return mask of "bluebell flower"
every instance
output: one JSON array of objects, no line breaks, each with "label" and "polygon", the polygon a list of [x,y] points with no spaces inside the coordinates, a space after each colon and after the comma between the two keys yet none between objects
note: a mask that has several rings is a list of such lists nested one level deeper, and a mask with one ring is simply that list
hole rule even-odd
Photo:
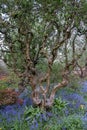
[{"label": "bluebell flower", "polygon": [[7,117],[9,118],[6,118],[7,123],[11,123],[13,121],[12,117]]},{"label": "bluebell flower", "polygon": [[5,107],[6,112],[7,111],[13,109],[13,106],[9,105]]},{"label": "bluebell flower", "polygon": [[30,130],[35,130],[34,123],[32,126],[31,124]]},{"label": "bluebell flower", "polygon": [[38,123],[35,119],[34,121],[34,124],[35,128],[38,128]]},{"label": "bluebell flower", "polygon": [[50,112],[46,112],[46,114],[48,117],[52,117],[54,115]]},{"label": "bluebell flower", "polygon": [[42,117],[40,115],[39,120],[39,122],[42,122]]},{"label": "bluebell flower", "polygon": [[76,105],[77,109],[80,105],[81,104],[85,104],[85,102],[83,96],[80,95],[76,93],[71,93],[73,94],[69,94],[64,97],[64,98],[70,102],[70,104],[71,102],[73,106]]},{"label": "bluebell flower", "polygon": [[80,85],[82,86],[80,90],[80,91],[84,93],[87,93],[87,81],[84,82]]},{"label": "bluebell flower", "polygon": [[64,112],[67,117],[69,114],[69,110],[67,109],[65,109]]},{"label": "bluebell flower", "polygon": [[84,130],[87,130],[87,116],[85,115],[86,116],[81,116],[81,119],[83,123]]},{"label": "bluebell flower", "polygon": [[30,128],[30,130],[37,130],[38,128],[38,123],[36,119],[34,119]]},{"label": "bluebell flower", "polygon": [[17,114],[17,112],[13,109],[9,110],[8,109],[5,113],[8,115],[12,115],[13,116]]},{"label": "bluebell flower", "polygon": [[24,99],[23,107],[24,106],[28,106],[33,104],[32,99],[28,98]]},{"label": "bluebell flower", "polygon": [[47,121],[47,118],[45,113],[41,114],[41,116],[42,120]]}]

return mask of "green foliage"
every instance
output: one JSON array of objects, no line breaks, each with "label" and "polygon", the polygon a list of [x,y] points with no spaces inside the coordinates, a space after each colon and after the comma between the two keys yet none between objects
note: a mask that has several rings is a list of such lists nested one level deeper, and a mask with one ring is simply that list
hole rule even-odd
[{"label": "green foliage", "polygon": [[51,83],[60,82],[62,79],[62,72],[61,74],[63,67],[63,65],[61,63],[55,62],[52,67],[51,79]]},{"label": "green foliage", "polygon": [[[4,57],[5,61],[7,61],[10,66],[10,67],[14,68],[14,67],[18,70],[16,71],[20,71],[24,72],[25,71],[25,67],[23,66],[26,66],[25,53],[26,40],[29,40],[30,38],[30,34],[26,35],[22,34],[24,32],[32,32],[33,36],[32,40],[30,42],[30,57],[32,60],[33,61],[38,53],[40,48],[42,47],[42,42],[46,33],[46,36],[48,36],[46,43],[46,49],[52,49],[55,44],[55,40],[53,39],[57,38],[57,35],[53,36],[54,32],[55,34],[55,29],[60,35],[63,30],[65,34],[66,26],[67,25],[71,24],[72,18],[74,18],[75,25],[81,21],[80,17],[78,17],[78,16],[82,14],[79,14],[79,10],[85,9],[86,8],[86,4],[85,0],[83,0],[83,3],[80,1],[79,9],[77,5],[78,5],[78,1],[77,1],[75,6],[72,6],[73,3],[74,2],[65,0],[66,1],[60,0],[51,0],[51,3],[50,0],[44,1],[46,0],[36,0],[34,3],[34,0],[30,1],[28,0],[24,0],[20,1],[16,0],[12,1],[10,0],[10,2],[5,0],[6,1],[0,1],[1,13],[9,15],[9,20],[12,22],[6,22],[5,25],[3,23],[1,27],[2,31],[4,28],[6,31],[5,41],[5,45],[3,46],[8,46],[9,52],[5,52]],[[41,52],[40,55],[36,58],[39,60],[42,56]],[[12,43],[11,47],[10,45],[9,47],[8,43]],[[86,12],[86,10],[84,10],[84,15]],[[78,15],[76,13],[78,10]],[[0,15],[1,19],[3,18]],[[3,31],[0,32],[4,33]],[[85,6],[85,7],[83,6],[84,4]],[[49,25],[47,24],[50,23]],[[51,39],[52,36],[52,41]],[[14,50],[13,52],[11,51]],[[21,33],[20,31],[21,29]]]},{"label": "green foliage", "polygon": [[[60,123],[57,118],[56,120],[54,116],[54,119],[52,120],[51,118],[45,125],[44,123],[42,128],[41,126],[41,122],[39,122],[39,128],[38,126],[37,130],[41,130],[39,129],[44,130],[61,130],[65,129],[70,130],[83,130],[83,127],[82,122],[79,116],[71,115],[67,117],[62,117],[62,121]],[[26,130],[24,129],[29,130],[30,130],[30,125],[29,127],[28,122],[26,123],[23,119],[22,121],[16,120],[15,121],[13,124],[6,124],[6,122],[3,122],[3,127],[0,127],[4,130],[10,130],[8,129],[13,130]]]},{"label": "green foliage", "polygon": [[58,122],[54,120],[56,119],[53,120],[55,121],[54,124],[48,125],[45,126],[43,130],[45,130],[47,128],[50,130],[64,130],[62,129],[66,130],[64,129],[69,130],[82,130],[83,128],[82,122],[80,118],[80,117],[73,115],[71,115],[67,117],[62,117],[62,121],[57,123]]},{"label": "green foliage", "polygon": [[80,88],[81,86],[79,83],[79,82],[81,79],[80,78],[75,76],[76,75],[71,75],[69,81],[69,87],[70,87],[75,90],[78,90],[79,86]]},{"label": "green foliage", "polygon": [[0,91],[1,89],[10,88],[8,87],[13,88],[17,88],[18,86],[19,79],[17,75],[11,70],[8,71],[10,72],[8,76],[1,77],[3,78],[0,80]]},{"label": "green foliage", "polygon": [[43,73],[45,73],[47,70],[47,62],[43,60],[40,60],[40,61],[36,67],[37,69],[38,70]]},{"label": "green foliage", "polygon": [[37,114],[39,118],[40,114],[44,111],[38,107],[35,108],[31,106],[30,108],[26,107],[24,114],[24,117],[26,121],[29,121],[31,122],[36,118]]},{"label": "green foliage", "polygon": [[[2,24],[1,28],[6,30],[5,43],[6,41],[5,46],[8,46],[9,50],[9,52],[4,55],[5,61],[6,59],[11,68],[15,68],[14,67],[18,70],[16,71],[20,71],[24,72],[25,70],[26,61],[25,60],[25,49],[26,40],[29,40],[30,38],[30,34],[26,35],[22,34],[24,32],[32,32],[33,36],[32,40],[30,42],[30,57],[32,60],[33,61],[38,53],[39,48],[43,47],[42,46],[42,42],[46,34],[48,37],[46,43],[46,49],[52,49],[55,44],[55,40],[53,39],[57,38],[57,35],[53,36],[53,35],[55,32],[55,30],[60,33],[67,28],[65,26],[70,24],[72,22],[68,19],[72,20],[72,15],[74,15],[75,23],[80,22],[78,17],[75,15],[78,10],[77,6],[72,6],[72,3],[73,2],[65,0],[63,3],[63,0],[46,0],[48,1],[42,0],[36,0],[34,3],[34,0],[30,1],[29,0],[25,0],[17,1],[19,0],[15,0],[13,1],[0,1],[1,13],[11,14],[9,15],[9,19],[11,22],[4,23],[7,25],[4,25]],[[84,0],[83,4],[81,1],[81,6],[85,8],[83,5],[84,5],[86,5]],[[42,57],[42,54],[40,53],[37,58],[38,59]],[[10,47],[8,44],[8,43],[12,43],[11,48]],[[83,9],[80,7],[79,5],[80,9]],[[60,21],[64,21],[64,25],[63,22]],[[75,3],[78,4],[78,3],[79,2]],[[14,50],[14,52],[11,51]],[[49,25],[47,24],[50,23]],[[52,36],[52,41],[51,39]],[[5,7],[6,5],[6,9]],[[21,33],[20,31],[21,29]]]},{"label": "green foliage", "polygon": [[68,116],[66,119],[66,116],[63,120],[62,126],[69,130],[78,130],[76,129],[81,130],[82,130],[82,122],[80,118],[80,117],[73,115]]},{"label": "green foliage", "polygon": [[13,70],[10,70],[9,77],[8,75],[8,79],[9,83],[8,81],[9,86],[13,88],[17,88],[18,86],[18,84],[20,80],[18,76],[16,76],[18,75],[14,73]]},{"label": "green foliage", "polygon": [[10,87],[9,84],[10,86],[9,80],[10,79],[6,76],[3,76],[0,80],[0,90]]},{"label": "green foliage", "polygon": [[[57,57],[58,59],[57,53],[61,53],[62,58],[64,58],[65,47],[64,46],[67,41],[67,47],[69,46],[70,50],[71,50],[69,54],[66,50],[67,56],[65,57],[73,59],[72,54],[73,50],[72,43],[72,34],[74,29],[76,29],[78,34],[83,33],[81,34],[82,36],[84,31],[81,32],[81,29],[78,29],[80,25],[81,21],[85,22],[85,17],[79,13],[79,10],[81,10],[83,6],[83,2],[85,5],[85,1],[81,2],[76,1],[72,2],[71,0],[67,1],[68,0],[62,1],[64,0],[46,0],[48,1],[42,0],[31,0],[33,1],[25,0],[20,0],[22,1],[14,0],[3,0],[5,1],[0,1],[0,32],[4,37],[4,48],[5,48],[4,52],[2,47],[2,53],[4,60],[9,66],[10,67],[14,69],[14,72],[16,72],[20,75],[21,79],[24,83],[29,84],[30,82],[31,86],[34,86],[39,84],[41,85],[40,81],[45,82],[45,81],[49,82],[50,81],[44,79],[42,74],[41,78],[41,80],[39,80],[39,72],[41,72],[47,74],[48,70],[48,69],[52,68],[51,81],[51,83],[58,82],[62,81],[62,65],[58,63],[53,64]],[[86,11],[84,8],[84,13],[86,16]],[[78,43],[74,46],[78,48]],[[34,78],[36,82],[33,82],[32,78]],[[7,15],[8,19],[4,17]],[[61,107],[61,105],[59,109],[60,111]],[[71,53],[71,57],[69,56]],[[60,56],[59,54],[59,58],[61,58]],[[67,61],[70,62],[72,61]]]},{"label": "green foliage", "polygon": [[0,90],[4,89],[8,87],[8,84],[4,81],[0,81]]},{"label": "green foliage", "polygon": [[[63,68],[62,64],[61,64],[57,62],[55,62],[52,67],[51,78],[51,83],[61,82],[62,78],[62,74],[61,73]],[[45,61],[40,61],[38,65],[37,64],[37,68],[40,72],[45,73],[47,71],[48,65],[47,67],[47,62]]]},{"label": "green foliage", "polygon": [[15,121],[12,126],[13,127],[9,129],[14,130],[26,130],[24,129],[28,130],[28,126],[25,122],[24,124],[24,121],[19,121],[18,119],[16,120]]},{"label": "green foliage", "polygon": [[24,122],[24,120],[19,121],[17,118],[14,122],[15,123],[7,123],[4,119],[1,127],[1,130],[28,130],[29,129],[28,124]]},{"label": "green foliage", "polygon": [[54,113],[58,113],[58,111],[63,111],[64,107],[65,109],[67,105],[67,102],[62,100],[60,97],[59,98],[55,98],[53,107],[53,111]]}]

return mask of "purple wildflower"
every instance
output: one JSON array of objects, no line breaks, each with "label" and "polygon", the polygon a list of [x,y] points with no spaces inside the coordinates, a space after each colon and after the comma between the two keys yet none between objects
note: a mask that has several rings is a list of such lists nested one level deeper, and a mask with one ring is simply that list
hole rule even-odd
[{"label": "purple wildflower", "polygon": [[37,129],[38,127],[38,123],[35,119],[34,121],[34,124]]},{"label": "purple wildflower", "polygon": [[33,104],[31,99],[29,98],[28,98],[24,99],[23,107],[24,106],[28,106]]},{"label": "purple wildflower", "polygon": [[35,128],[33,124],[30,128],[30,130],[35,130],[33,129]]},{"label": "purple wildflower", "polygon": [[69,110],[67,109],[64,110],[66,116],[70,115],[69,114]]},{"label": "purple wildflower", "polygon": [[83,82],[82,85],[81,92],[82,92],[86,93],[87,91],[87,81]]},{"label": "purple wildflower", "polygon": [[46,114],[48,117],[52,117],[54,115],[50,112],[46,112]]},{"label": "purple wildflower", "polygon": [[42,113],[41,116],[42,120],[47,121],[47,118],[45,113]]}]

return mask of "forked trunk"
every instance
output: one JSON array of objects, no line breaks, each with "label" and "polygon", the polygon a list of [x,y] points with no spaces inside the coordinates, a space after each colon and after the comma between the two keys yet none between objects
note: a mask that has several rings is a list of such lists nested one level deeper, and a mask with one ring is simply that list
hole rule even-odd
[{"label": "forked trunk", "polygon": [[[42,108],[48,108],[52,107],[52,106],[54,102],[55,95],[58,89],[59,89],[67,85],[68,83],[68,79],[64,77],[62,81],[56,85],[54,86],[53,87],[53,88],[49,94],[48,91],[49,88],[50,90],[50,84],[48,89],[48,84],[47,85],[44,89],[44,86],[40,83],[39,82],[40,86],[37,87],[35,82],[32,78],[31,87],[32,85],[32,98],[34,105],[38,106]],[[38,80],[35,81],[38,82]],[[66,76],[67,78],[67,75]]]}]

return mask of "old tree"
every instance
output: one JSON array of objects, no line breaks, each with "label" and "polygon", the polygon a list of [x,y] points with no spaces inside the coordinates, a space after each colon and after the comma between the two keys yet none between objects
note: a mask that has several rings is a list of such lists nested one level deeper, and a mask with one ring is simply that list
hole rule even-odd
[{"label": "old tree", "polygon": [[[67,85],[69,81],[69,76],[70,72],[74,69],[76,65],[78,60],[80,59],[84,52],[85,52],[87,43],[86,44],[87,34],[87,1],[85,0],[50,0],[0,0],[0,35],[3,42],[0,47],[0,51],[1,57],[6,63],[10,68],[13,68],[14,72],[19,76],[23,86],[27,84],[31,85],[32,91],[32,97],[34,104],[38,105],[42,107],[51,107],[52,105],[54,100],[55,94],[58,89]],[[52,67],[55,61],[57,61],[61,63],[63,67],[62,74],[62,79],[60,83],[58,80],[58,84],[57,84],[51,88],[50,87],[50,81],[51,77]],[[47,68],[45,72],[43,73],[41,69],[38,67],[41,61],[46,64]],[[83,36],[85,41],[81,42],[77,39]],[[46,83],[45,88],[43,84],[43,83]],[[61,55],[62,59],[60,57]]]}]

